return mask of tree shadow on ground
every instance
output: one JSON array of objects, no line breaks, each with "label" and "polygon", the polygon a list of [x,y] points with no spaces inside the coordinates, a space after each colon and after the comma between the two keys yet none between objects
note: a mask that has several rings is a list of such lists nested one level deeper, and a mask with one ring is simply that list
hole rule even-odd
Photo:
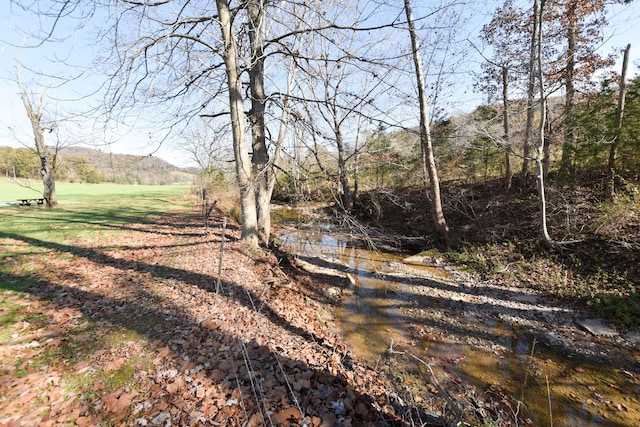
[{"label": "tree shadow on ground", "polygon": [[[82,210],[61,208],[59,207],[52,211],[47,211],[47,226],[51,227],[53,223],[67,226],[71,224],[86,228],[101,227],[107,229],[141,232],[153,234],[170,235],[176,232],[161,229],[166,226],[176,229],[181,230],[181,235],[196,237],[202,236],[205,232],[187,232],[186,229],[193,229],[194,223],[200,222],[206,224],[201,216],[165,213],[162,217],[158,218],[157,211],[143,208],[129,207],[118,209],[92,209]],[[42,224],[43,216],[29,215],[20,210],[15,210],[15,213],[3,212],[4,217],[12,217],[19,221],[31,220],[37,224]],[[226,228],[230,231],[239,229],[237,225],[228,222]],[[153,228],[133,227],[132,224],[153,225]]]},{"label": "tree shadow on ground", "polygon": [[[32,246],[43,248],[84,258],[100,265],[109,266],[125,271],[130,270],[142,273],[149,273],[154,277],[174,281],[183,281],[189,284],[210,292],[215,291],[216,279],[211,276],[183,269],[113,257],[103,252],[91,248],[68,245],[46,241],[20,235],[0,231],[0,238],[12,239],[24,242]],[[239,284],[230,282],[220,283],[231,298],[248,309],[252,310],[256,307],[260,307],[260,311],[273,323],[294,334],[313,342],[333,348],[320,337],[315,336],[313,332],[305,330],[292,324],[275,311],[269,304],[253,291]]]},{"label": "tree shadow on ground", "polygon": [[[631,351],[620,346],[610,345],[575,329],[573,312],[563,310],[541,296],[533,296],[524,289],[508,288],[481,281],[458,282],[451,280],[447,281],[375,271],[355,271],[340,261],[328,259],[325,253],[316,257],[306,254],[294,257],[318,268],[320,274],[305,271],[296,273],[303,277],[315,276],[316,281],[348,291],[341,296],[340,304],[343,314],[340,321],[347,331],[357,330],[366,343],[383,343],[380,352],[394,344],[402,352],[421,354],[422,348],[429,349],[450,347],[449,352],[430,359],[436,365],[441,357],[446,371],[450,372],[460,350],[455,347],[497,349],[497,355],[489,351],[483,357],[514,362],[502,362],[503,365],[513,365],[503,371],[505,381],[523,381],[529,369],[526,363],[535,349],[535,357],[550,361],[567,369],[567,378],[557,380],[565,384],[571,376],[571,367],[585,363],[592,364],[589,373],[605,376],[609,382],[617,377],[616,369],[607,369],[611,366],[627,370],[632,377],[620,381],[632,388],[634,377],[640,374],[640,366],[634,363]],[[557,407],[558,417],[575,409],[585,419],[591,416],[589,412],[581,409],[583,395],[573,394],[566,400],[567,407]],[[330,274],[322,274],[326,269],[354,273],[356,284]],[[325,301],[332,300],[319,286],[307,286],[307,292]],[[363,277],[380,282],[380,287],[362,288],[357,282]],[[570,340],[563,340],[558,332],[559,327],[573,329]],[[476,378],[475,384],[484,384],[483,372],[473,372],[465,378]],[[536,410],[544,412],[547,403],[542,402]],[[538,381],[537,385],[543,391],[546,387]],[[425,310],[438,315],[423,315]],[[583,377],[580,384],[586,387]],[[451,342],[446,338],[457,337]],[[529,378],[530,385],[536,381]],[[608,425],[619,425],[612,421]]]},{"label": "tree shadow on ground", "polygon": [[[181,315],[177,307],[167,307],[161,311],[130,302],[130,298],[114,299],[95,293],[39,280],[38,284],[25,287],[22,291],[60,307],[78,310],[87,318],[99,322],[106,322],[123,327],[171,349],[171,361],[164,371],[167,382],[158,384],[146,395],[141,395],[124,411],[131,410],[135,403],[150,400],[157,406],[170,408],[177,398],[191,403],[195,409],[199,404],[201,411],[181,412],[179,418],[171,421],[179,425],[192,425],[194,415],[201,418],[206,413],[213,417],[209,421],[231,425],[250,419],[261,424],[301,424],[305,416],[310,424],[313,417],[335,422],[339,418],[350,419],[358,425],[397,425],[397,421],[377,410],[377,397],[359,394],[344,379],[317,367],[311,367],[300,360],[290,358],[257,341],[246,341],[222,330],[210,329],[193,319]],[[187,371],[196,378],[190,387],[171,370]],[[206,400],[206,392],[198,393],[198,386],[214,389],[222,398]],[[25,277],[5,275],[4,280],[22,281]],[[143,291],[139,291],[136,299],[152,298]],[[149,408],[149,417],[157,415],[153,408]],[[105,414],[119,419],[123,414]],[[342,405],[333,402],[349,402],[344,410]],[[206,376],[195,375],[202,370]],[[194,361],[193,367],[184,361]],[[95,413],[95,422],[100,419]]]},{"label": "tree shadow on ground", "polygon": [[[119,406],[94,407],[86,413],[97,423],[101,416],[116,419],[131,415],[132,406],[152,400],[154,407],[144,411],[150,418],[166,412],[174,424],[193,426],[199,416],[224,425],[240,425],[249,420],[249,425],[303,425],[303,418],[310,425],[351,422],[355,425],[400,425],[399,419],[380,408],[390,404],[383,395],[373,396],[360,393],[346,383],[345,375],[358,376],[352,364],[312,332],[293,326],[250,290],[236,283],[224,283],[223,288],[235,296],[239,315],[243,318],[257,306],[261,307],[260,314],[266,316],[268,323],[276,325],[316,347],[316,352],[339,358],[333,369],[323,366],[313,366],[285,351],[278,343],[278,338],[248,339],[233,334],[214,323],[188,317],[179,307],[166,300],[155,301],[156,297],[144,289],[131,289],[131,294],[114,297],[75,287],[71,287],[37,278],[37,284],[29,284],[21,288],[6,283],[24,282],[34,278],[4,274],[1,287],[30,294],[42,301],[50,301],[54,308],[78,310],[87,319],[114,325],[133,331],[169,349],[167,368],[159,374],[162,378],[136,398],[125,408],[119,408],[117,413],[109,410]],[[95,250],[48,242],[8,233],[0,233],[0,237],[21,240],[26,243],[88,259],[100,265],[114,267],[124,272],[128,270],[150,274],[153,281],[180,281],[210,291],[214,279],[209,276],[180,269],[115,258]],[[211,317],[215,318],[216,307],[211,307]],[[185,401],[189,411],[175,409],[185,407]]]}]

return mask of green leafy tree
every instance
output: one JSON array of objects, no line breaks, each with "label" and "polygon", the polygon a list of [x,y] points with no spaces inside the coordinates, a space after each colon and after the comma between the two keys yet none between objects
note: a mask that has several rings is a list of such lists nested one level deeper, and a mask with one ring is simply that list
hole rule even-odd
[{"label": "green leafy tree", "polygon": [[20,178],[27,178],[31,179],[38,178],[39,174],[40,162],[35,150],[26,148],[16,148],[13,152],[10,158],[10,162],[14,168],[15,177]]}]

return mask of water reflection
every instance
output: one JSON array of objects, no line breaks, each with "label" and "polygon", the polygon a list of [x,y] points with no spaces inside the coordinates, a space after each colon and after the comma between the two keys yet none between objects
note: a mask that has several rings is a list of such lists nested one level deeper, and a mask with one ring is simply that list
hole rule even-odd
[{"label": "water reflection", "polygon": [[[496,315],[489,315],[481,309],[487,303],[497,312],[507,311],[497,299],[472,292],[453,282],[450,272],[432,267],[418,267],[434,279],[426,285],[394,274],[407,267],[403,262],[404,255],[367,251],[348,235],[329,233],[331,228],[298,218],[298,230],[281,236],[281,242],[289,252],[312,259],[317,258],[324,264],[349,273],[353,277],[352,290],[344,294],[337,318],[344,336],[357,354],[375,364],[392,343],[408,348],[423,360],[427,360],[442,375],[454,374],[489,396],[504,392],[514,411],[518,411],[522,422],[529,418],[534,425],[589,426],[627,426],[640,425],[640,373],[623,374],[615,367],[579,362],[566,357],[558,350],[551,350],[533,339],[522,329]],[[438,290],[460,291],[448,301],[435,295]],[[513,310],[513,315],[528,316],[528,307],[525,303],[521,309]],[[437,316],[421,317],[421,311],[429,310]],[[527,302],[527,295],[515,296]],[[541,308],[553,314],[554,308]],[[461,343],[459,337],[465,335],[467,340]]]}]

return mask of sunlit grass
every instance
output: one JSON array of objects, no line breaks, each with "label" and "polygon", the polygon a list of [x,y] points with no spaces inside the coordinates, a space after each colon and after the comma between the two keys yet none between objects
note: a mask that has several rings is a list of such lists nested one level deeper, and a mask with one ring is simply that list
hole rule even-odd
[{"label": "sunlit grass", "polygon": [[[154,197],[165,198],[177,197],[189,190],[190,185],[123,185],[106,183],[102,184],[94,184],[58,182],[56,186],[56,194],[59,203],[101,201],[105,199],[112,199],[132,197],[139,198],[150,198]],[[26,197],[33,198],[42,196],[42,183],[34,180],[28,180],[12,179],[0,177],[0,202],[13,202]]]},{"label": "sunlit grass", "polygon": [[[16,235],[50,241],[62,242],[71,239],[99,239],[101,234],[118,231],[118,227],[127,224],[143,222],[150,223],[160,214],[185,208],[192,202],[182,196],[190,190],[189,186],[178,185],[166,186],[101,184],[97,185],[60,183],[57,187],[58,199],[60,203],[56,208],[9,206],[0,207],[0,217],[3,226],[0,232],[6,235]],[[0,181],[0,192],[2,199],[17,199],[21,186],[4,179]]]}]

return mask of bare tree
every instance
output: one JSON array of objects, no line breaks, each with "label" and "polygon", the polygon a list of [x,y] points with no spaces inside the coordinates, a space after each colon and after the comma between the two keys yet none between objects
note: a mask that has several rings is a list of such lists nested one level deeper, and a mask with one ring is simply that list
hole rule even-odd
[{"label": "bare tree", "polygon": [[[184,133],[200,117],[229,119],[232,138],[232,149],[242,217],[242,239],[252,246],[267,242],[270,231],[267,188],[265,178],[266,168],[269,163],[265,139],[265,121],[263,14],[268,2],[258,1],[244,2],[234,5],[228,0],[218,0],[214,12],[206,4],[198,2],[183,4],[173,1],[147,2],[130,2],[126,8],[112,10],[115,20],[113,26],[105,31],[111,38],[112,50],[104,63],[112,67],[108,101],[110,116],[125,121],[131,120],[150,121],[144,112],[151,108],[158,112],[155,118],[158,133],[162,133],[161,140],[168,140],[172,135]],[[244,81],[248,73],[250,82]],[[245,18],[251,25],[244,25]],[[132,25],[137,31],[130,31]]]},{"label": "bare tree", "polygon": [[179,147],[189,153],[190,157],[201,170],[216,169],[227,172],[230,167],[226,166],[233,162],[233,158],[228,149],[230,138],[231,140],[230,129],[228,123],[219,124],[205,117],[199,124],[195,124],[191,127],[182,133],[182,143]]},{"label": "bare tree", "polygon": [[[298,90],[299,96],[294,99],[304,116],[303,122],[309,129],[310,141],[303,141],[318,161],[317,166],[327,174],[337,191],[336,202],[344,212],[350,212],[357,194],[357,178],[356,174],[358,151],[364,148],[358,141],[365,126],[384,113],[376,107],[377,99],[393,85],[393,78],[389,78],[390,68],[381,52],[381,40],[370,35],[382,36],[381,31],[393,25],[389,22],[367,25],[364,10],[367,5],[358,1],[349,3],[317,4],[325,8],[317,11],[308,36],[309,42],[299,46],[293,56],[299,68]],[[318,157],[321,145],[335,154],[335,170]],[[363,38],[363,34],[367,34],[369,39]]]},{"label": "bare tree", "polygon": [[526,95],[526,120],[523,151],[523,162],[521,172],[521,176],[525,181],[529,175],[529,168],[531,144],[533,133],[535,90],[535,81],[536,75],[534,71],[536,67],[536,57],[537,59],[536,49],[538,37],[539,25],[537,25],[537,20],[538,12],[536,8],[539,7],[538,1],[534,1],[533,4],[531,32],[530,36],[527,80]]},{"label": "bare tree", "polygon": [[537,70],[529,70],[532,74],[536,74],[538,79],[539,99],[539,116],[538,139],[536,149],[537,183],[539,196],[540,210],[540,230],[543,243],[549,248],[555,247],[555,243],[551,238],[548,231],[547,222],[546,204],[545,183],[544,162],[545,144],[545,131],[547,116],[545,85],[545,79],[543,69],[543,40],[542,27],[544,20],[544,7],[547,0],[534,0],[533,13],[536,41]]},{"label": "bare tree", "polygon": [[226,70],[234,150],[234,154],[236,165],[236,174],[239,186],[242,215],[242,239],[252,246],[257,247],[259,243],[258,226],[255,193],[255,183],[252,176],[251,161],[249,157],[247,135],[245,128],[246,116],[243,103],[243,90],[242,85],[239,54],[233,29],[233,22],[228,0],[216,0],[222,37],[224,45],[222,55]]},{"label": "bare tree", "polygon": [[22,101],[31,125],[35,144],[36,151],[40,160],[40,170],[43,186],[43,197],[46,203],[46,206],[51,208],[57,205],[57,201],[55,183],[55,178],[56,160],[59,146],[57,143],[53,150],[47,147],[45,140],[45,131],[47,130],[51,133],[54,129],[55,123],[48,126],[44,122],[43,115],[45,94],[47,90],[43,90],[36,101],[29,96],[22,80],[21,71],[21,60],[19,56],[17,63],[17,71],[16,75]]},{"label": "bare tree", "polygon": [[[504,4],[495,11],[491,22],[482,27],[480,39],[492,47],[492,56],[484,57],[483,70],[476,85],[479,89],[490,96],[494,96],[500,91],[502,96],[502,112],[503,134],[501,141],[505,148],[505,189],[509,191],[512,179],[512,170],[510,156],[514,150],[511,132],[510,109],[510,97],[513,86],[517,90],[526,74],[526,37],[522,37],[528,33],[528,23],[523,12],[515,6],[511,0],[507,0]],[[530,133],[525,133],[523,144],[523,151],[524,163],[528,162]],[[501,91],[497,88],[501,86]]]},{"label": "bare tree", "polygon": [[428,109],[428,105],[422,61],[420,53],[418,38],[413,19],[410,0],[404,0],[404,10],[406,15],[411,44],[411,49],[415,67],[415,72],[418,91],[418,96],[420,111],[420,139],[422,154],[422,162],[425,175],[429,175],[429,184],[428,191],[431,197],[432,211],[434,226],[437,232],[444,238],[447,245],[450,246],[453,244],[449,234],[449,229],[444,214],[442,206],[439,181],[431,139],[430,124]]}]

